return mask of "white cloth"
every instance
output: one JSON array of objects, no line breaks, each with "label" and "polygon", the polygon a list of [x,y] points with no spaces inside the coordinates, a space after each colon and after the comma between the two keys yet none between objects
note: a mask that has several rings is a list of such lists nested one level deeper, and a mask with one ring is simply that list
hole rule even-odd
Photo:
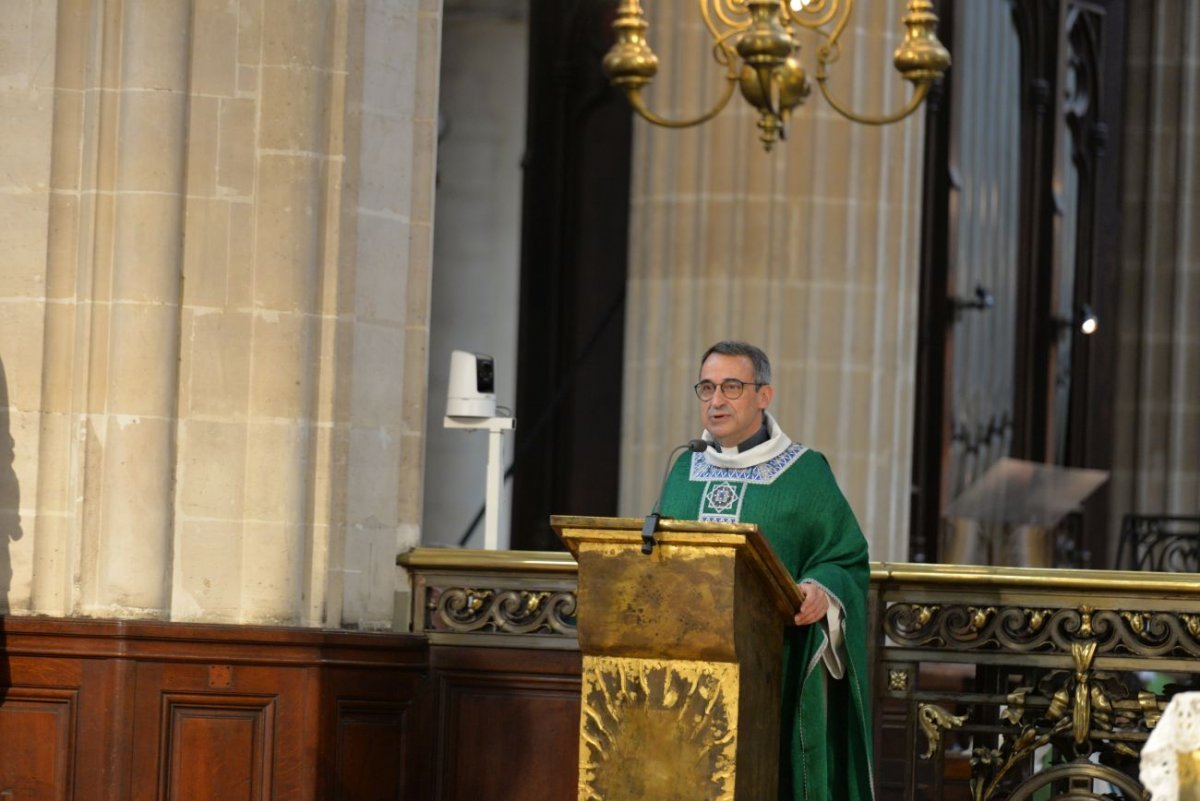
[{"label": "white cloth", "polygon": [[[1200,790],[1197,786],[1197,778],[1191,768],[1197,766],[1192,752],[1200,751],[1200,692],[1184,692],[1173,696],[1160,720],[1151,733],[1140,754],[1140,781],[1151,794],[1152,801],[1187,801],[1200,798]],[[1180,763],[1181,756],[1188,764],[1182,772]]]},{"label": "white cloth", "polygon": [[[782,453],[792,444],[792,440],[783,432],[769,412],[764,412],[765,417],[771,437],[767,441],[741,452],[732,448],[717,451],[711,448],[704,451],[704,459],[714,466],[733,469],[743,469],[766,462]],[[712,435],[707,429],[702,432],[702,438],[709,442],[715,441]]]}]

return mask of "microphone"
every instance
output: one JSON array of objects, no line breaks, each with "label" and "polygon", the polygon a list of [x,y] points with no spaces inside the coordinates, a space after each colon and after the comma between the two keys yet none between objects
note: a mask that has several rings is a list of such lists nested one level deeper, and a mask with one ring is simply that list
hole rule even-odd
[{"label": "microphone", "polygon": [[676,456],[685,449],[695,453],[701,453],[708,449],[710,443],[703,439],[692,439],[685,444],[675,447],[669,455],[660,485],[660,489],[650,514],[646,516],[642,532],[642,553],[647,555],[651,554],[654,546],[654,534],[662,517],[659,511],[661,503],[663,492]]}]

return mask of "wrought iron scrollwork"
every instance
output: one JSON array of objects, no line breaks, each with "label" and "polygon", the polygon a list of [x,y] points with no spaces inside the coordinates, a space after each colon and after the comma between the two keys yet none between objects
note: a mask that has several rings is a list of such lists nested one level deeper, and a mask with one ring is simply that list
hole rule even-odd
[{"label": "wrought iron scrollwork", "polygon": [[[903,665],[913,660],[912,650],[928,651],[933,662],[999,660],[998,665],[1014,664],[1013,670],[998,673],[1003,682],[1024,675],[1029,685],[980,693],[958,695],[926,691],[915,709],[914,729],[926,739],[925,761],[939,751],[945,731],[960,730],[974,742],[970,752],[971,794],[974,801],[1027,798],[1048,784],[1068,789],[1067,797],[1092,798],[1091,781],[1107,781],[1131,799],[1143,798],[1141,787],[1117,766],[1136,760],[1138,745],[1159,720],[1167,699],[1128,684],[1137,680],[1096,666],[1099,656],[1140,659],[1200,657],[1200,616],[1193,612],[1080,605],[1056,608],[1048,605],[994,605],[966,602],[951,604],[896,602],[885,609],[881,622],[890,647],[906,649]],[[1054,764],[1039,770],[1029,768],[1045,747],[1056,755]],[[1039,656],[1041,668],[1018,667],[1023,654]],[[956,716],[947,711],[944,701],[967,706],[968,715]],[[894,693],[913,692],[896,684],[889,670],[889,690]],[[964,725],[976,709],[983,715],[976,724]],[[948,659],[955,651],[963,656]]]},{"label": "wrought iron scrollwork", "polygon": [[575,593],[570,591],[557,592],[533,590],[457,588],[445,588],[430,593],[428,606],[432,619],[432,627],[461,633],[500,632],[515,634],[534,634],[541,633],[574,636],[576,629],[574,616],[576,607]]},{"label": "wrought iron scrollwork", "polygon": [[[1007,722],[1022,726],[1015,737],[1006,738],[999,748],[975,748],[972,758],[972,794],[975,801],[991,801],[1005,777],[1040,748],[1051,744],[1072,757],[1072,764],[1090,764],[1089,758],[1093,753],[1109,751],[1119,756],[1136,758],[1137,752],[1126,743],[1109,737],[1118,728],[1147,728],[1157,721],[1160,711],[1158,699],[1149,693],[1139,693],[1137,700],[1126,703],[1130,691],[1114,674],[1092,669],[1098,644],[1096,640],[1072,642],[1073,671],[1052,671],[1040,681],[1036,694],[1032,688],[1021,688],[1009,695],[1009,705],[1001,717]],[[1011,793],[1010,798],[1029,797],[1033,791],[1051,781],[1044,770],[1028,778]],[[1092,777],[1115,782],[1117,777],[1129,785],[1128,778],[1116,771],[1096,765],[1105,775]],[[1050,700],[1039,716],[1032,702],[1034,698]],[[1140,788],[1135,787],[1134,798],[1141,795]],[[1071,777],[1080,771],[1062,774]]]},{"label": "wrought iron scrollwork", "polygon": [[905,647],[949,648],[957,650],[996,650],[1025,652],[1070,653],[1072,644],[1080,638],[1096,640],[1097,653],[1145,656],[1183,656],[1200,657],[1200,616],[1167,611],[1149,610],[1096,609],[1088,605],[1054,610],[1025,607],[984,607],[965,605],[933,605],[898,603],[887,608],[884,623],[886,635]]},{"label": "wrought iron scrollwork", "polygon": [[1117,562],[1118,566],[1125,569],[1194,573],[1200,570],[1200,516],[1154,516],[1129,514],[1123,518]]}]

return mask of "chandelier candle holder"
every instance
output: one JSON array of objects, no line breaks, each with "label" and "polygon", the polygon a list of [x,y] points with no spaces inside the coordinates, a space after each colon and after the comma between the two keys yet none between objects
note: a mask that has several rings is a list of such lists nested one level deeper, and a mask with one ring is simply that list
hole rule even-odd
[{"label": "chandelier candle holder", "polygon": [[645,37],[648,25],[639,0],[622,0],[612,27],[617,39],[603,59],[604,72],[612,84],[623,91],[636,112],[651,123],[668,128],[683,128],[701,124],[721,113],[731,98],[735,87],[759,113],[758,126],[764,149],[770,151],[776,141],[786,138],[786,127],[792,110],[803,103],[812,89],[799,57],[800,46],[793,34],[793,25],[813,31],[823,40],[816,50],[816,83],[829,105],[845,118],[864,124],[883,125],[905,119],[921,105],[934,82],[941,79],[951,62],[950,54],[936,37],[937,19],[931,0],[909,0],[903,20],[906,36],[893,55],[894,66],[914,88],[906,107],[894,113],[874,117],[853,112],[831,95],[827,84],[829,67],[840,58],[840,39],[854,12],[854,0],[698,0],[703,21],[713,40],[713,58],[725,71],[726,84],[715,105],[692,119],[667,119],[649,110],[640,92],[657,74],[658,60]]}]

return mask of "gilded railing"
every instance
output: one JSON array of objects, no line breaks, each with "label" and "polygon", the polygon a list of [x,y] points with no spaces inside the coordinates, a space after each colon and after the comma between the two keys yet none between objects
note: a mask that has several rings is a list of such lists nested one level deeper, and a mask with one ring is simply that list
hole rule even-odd
[{"label": "gilded railing", "polygon": [[872,573],[873,683],[880,798],[1006,800],[1053,798],[1146,798],[1138,777],[1138,753],[1173,693],[1192,687],[1200,662],[1200,582],[1190,575],[1097,571],[879,564]]},{"label": "gilded railing", "polygon": [[575,613],[576,565],[570,554],[555,552],[460,550],[432,548],[418,548],[400,556],[396,562],[409,571],[412,585],[411,629],[415,633],[425,634],[436,644],[576,649]]},{"label": "gilded railing", "polygon": [[[1200,582],[1191,575],[881,563],[872,566],[870,636],[878,799],[987,801],[1062,798],[1145,799],[1137,772],[1139,750],[1173,693],[1200,685]],[[437,643],[575,649],[575,565],[567,554],[416,549],[399,560],[411,573],[413,588],[413,630]]]}]

